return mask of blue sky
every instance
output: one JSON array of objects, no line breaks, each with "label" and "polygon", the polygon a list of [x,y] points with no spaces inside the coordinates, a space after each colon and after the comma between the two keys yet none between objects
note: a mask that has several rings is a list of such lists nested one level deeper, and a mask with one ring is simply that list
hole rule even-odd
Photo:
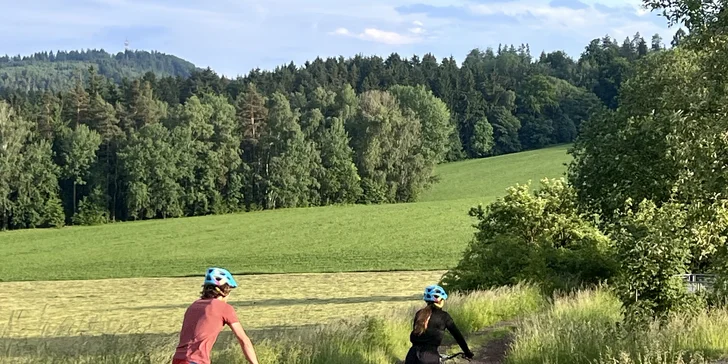
[{"label": "blue sky", "polygon": [[665,19],[643,9],[638,0],[377,0],[361,1],[339,0],[226,0],[193,1],[185,0],[0,0],[0,54],[28,54],[43,50],[103,48],[111,52],[123,50],[124,39],[128,38],[133,49],[155,50],[180,56],[202,67],[208,66],[222,74],[234,77],[256,67],[267,69],[292,61],[299,64],[319,56],[387,55],[395,51],[404,56],[431,52],[439,58],[453,56],[460,61],[473,48],[497,47],[499,43],[510,44],[529,43],[534,57],[542,51],[562,50],[577,58],[590,40],[608,34],[620,40],[639,31],[649,44],[652,34],[659,33],[667,45],[676,29],[667,27]]}]

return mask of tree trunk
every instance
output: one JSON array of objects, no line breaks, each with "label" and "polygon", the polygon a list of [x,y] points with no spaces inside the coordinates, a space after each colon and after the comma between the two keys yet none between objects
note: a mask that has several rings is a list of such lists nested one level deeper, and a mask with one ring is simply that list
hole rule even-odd
[{"label": "tree trunk", "polygon": [[114,170],[114,181],[113,185],[114,185],[113,195],[112,218],[112,222],[115,222],[116,210],[117,205],[118,177],[118,163],[115,163]]},{"label": "tree trunk", "polygon": [[74,215],[76,212],[76,204],[77,188],[77,184],[75,179],[74,178],[73,185],[72,198],[72,202],[73,209],[72,211]]}]

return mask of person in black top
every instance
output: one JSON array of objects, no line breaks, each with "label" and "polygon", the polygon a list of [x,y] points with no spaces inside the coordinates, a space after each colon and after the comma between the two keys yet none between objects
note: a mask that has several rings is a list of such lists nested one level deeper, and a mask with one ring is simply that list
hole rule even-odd
[{"label": "person in black top", "polygon": [[438,350],[444,335],[444,330],[447,329],[455,339],[468,359],[472,359],[474,355],[470,350],[463,336],[455,324],[451,316],[445,311],[441,309],[447,297],[445,290],[441,287],[436,285],[426,287],[423,299],[427,302],[427,306],[416,313],[413,324],[413,330],[410,334],[410,340],[412,345],[405,359],[405,364],[440,364],[440,359]]}]

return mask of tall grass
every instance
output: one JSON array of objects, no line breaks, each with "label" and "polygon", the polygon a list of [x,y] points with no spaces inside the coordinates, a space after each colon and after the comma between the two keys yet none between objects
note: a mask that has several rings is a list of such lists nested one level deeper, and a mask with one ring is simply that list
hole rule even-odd
[{"label": "tall grass", "polygon": [[[393,311],[390,315],[374,316],[356,321],[344,321],[307,330],[279,333],[262,339],[253,336],[261,363],[315,364],[321,363],[336,364],[374,364],[395,363],[404,358],[409,347],[409,337],[413,314],[419,307],[414,305],[410,309]],[[42,340],[26,341],[9,338],[0,338],[0,362],[25,363],[86,363],[169,364],[178,337],[171,335],[121,336],[109,335],[102,337],[83,337],[67,338],[65,342],[56,345]],[[532,314],[546,305],[537,288],[523,285],[512,288],[504,288],[462,296],[454,295],[445,308],[466,334],[502,320],[512,319],[520,315]],[[238,344],[228,335],[220,340],[213,353],[212,362],[222,364],[246,363]]]},{"label": "tall grass", "polygon": [[629,332],[619,325],[622,320],[619,301],[605,289],[581,292],[557,299],[553,307],[547,311],[521,321],[516,332],[516,339],[507,358],[508,364],[555,363],[632,363],[651,364],[674,363],[705,363],[709,360],[728,354],[728,310],[715,310],[692,316],[674,316],[665,325],[655,323],[643,331]]},{"label": "tall grass", "polygon": [[[374,364],[395,363],[404,358],[410,345],[409,340],[413,316],[418,307],[413,307],[409,310],[401,311],[386,318],[378,317],[371,317],[355,324],[343,323],[307,333],[305,337],[290,338],[274,341],[269,340],[261,346],[261,362],[272,362],[298,364]],[[511,288],[501,288],[489,291],[477,292],[465,296],[453,295],[445,308],[452,316],[461,331],[466,335],[503,320],[509,320],[521,315],[532,314],[546,306],[546,302],[537,289],[531,286],[522,285]],[[232,344],[226,350],[218,354],[220,363],[245,363],[239,348]]]},{"label": "tall grass", "polygon": [[542,295],[530,286],[519,285],[514,287],[503,287],[492,290],[475,292],[463,297],[456,295],[449,299],[447,310],[451,315],[459,329],[466,334],[477,331],[501,321],[508,320],[536,312],[544,308],[547,303]]}]

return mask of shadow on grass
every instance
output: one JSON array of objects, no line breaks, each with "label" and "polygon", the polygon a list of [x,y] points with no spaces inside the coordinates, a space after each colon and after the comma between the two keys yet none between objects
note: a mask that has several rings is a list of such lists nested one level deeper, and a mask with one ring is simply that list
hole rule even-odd
[{"label": "shadow on grass", "polygon": [[[386,302],[400,302],[415,301],[421,298],[419,295],[411,295],[409,296],[377,296],[355,297],[327,298],[274,299],[262,300],[232,300],[227,302],[237,308],[246,307],[268,307],[283,306],[306,305],[339,304],[354,304],[363,303]],[[185,308],[189,306],[189,302],[185,304],[150,306],[145,306],[130,308],[132,310],[168,309],[177,308]]]}]

